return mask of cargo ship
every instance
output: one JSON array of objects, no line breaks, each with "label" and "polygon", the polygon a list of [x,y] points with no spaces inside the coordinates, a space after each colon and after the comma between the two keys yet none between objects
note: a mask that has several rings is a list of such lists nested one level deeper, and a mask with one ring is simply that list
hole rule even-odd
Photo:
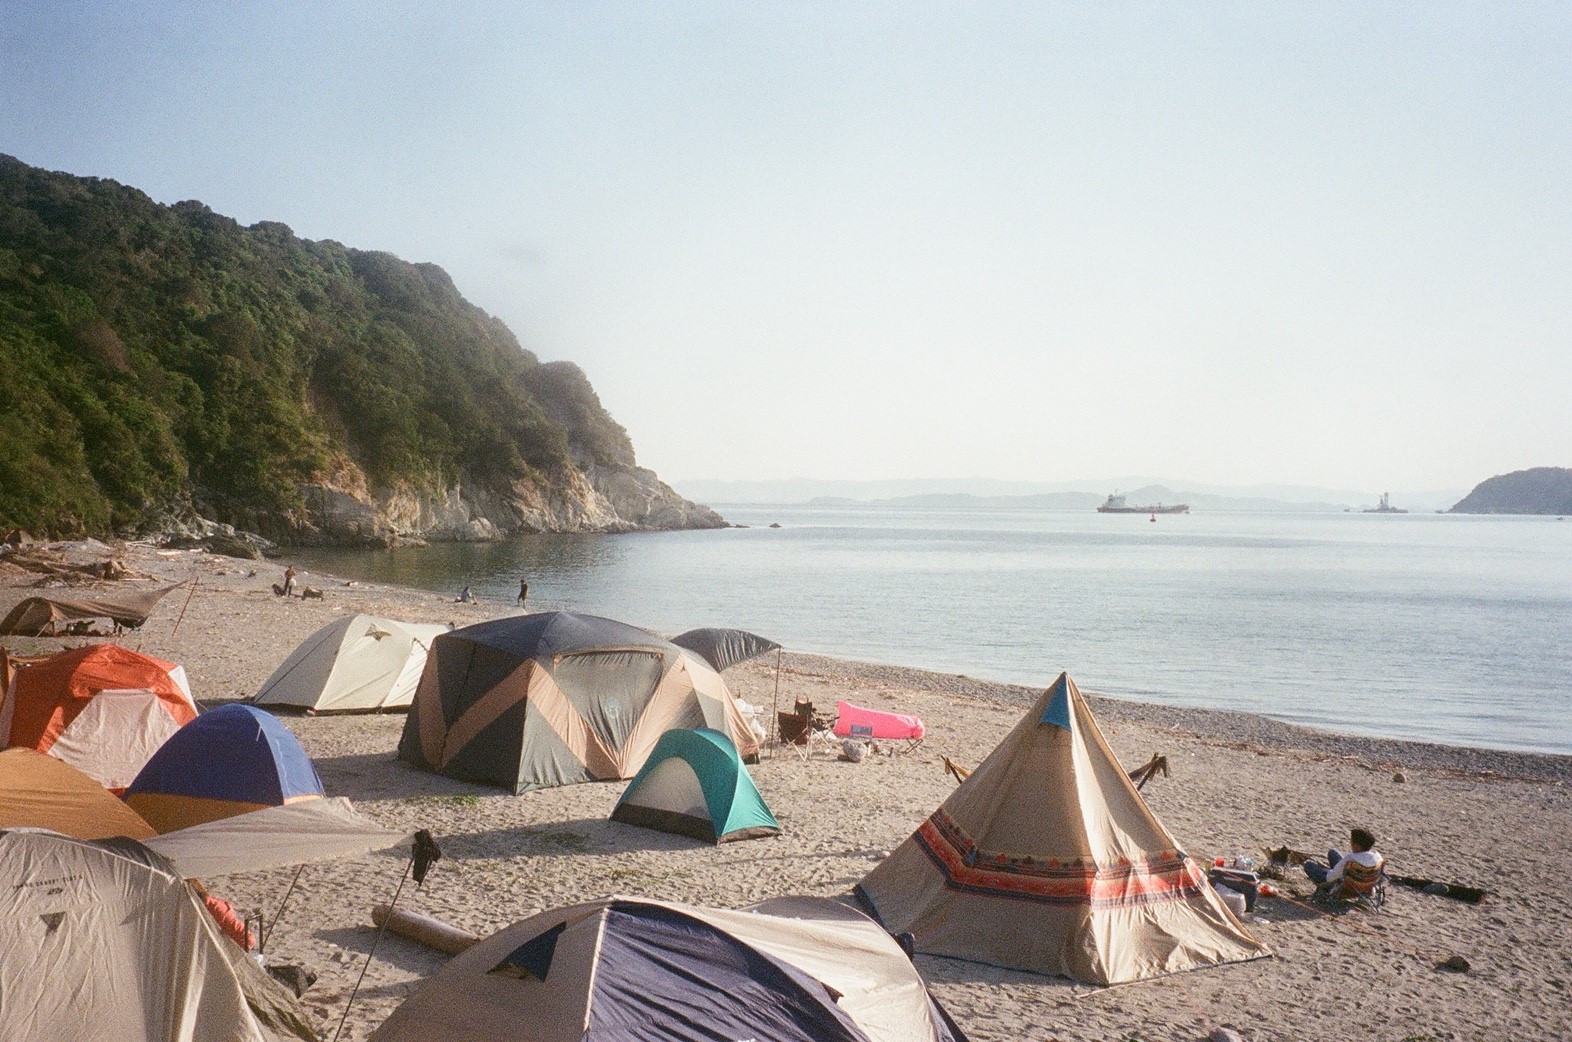
[{"label": "cargo ship", "polygon": [[1124,495],[1111,494],[1104,503],[1096,508],[1099,513],[1146,513],[1154,515],[1161,514],[1189,514],[1189,508],[1187,504],[1133,506],[1127,504]]}]

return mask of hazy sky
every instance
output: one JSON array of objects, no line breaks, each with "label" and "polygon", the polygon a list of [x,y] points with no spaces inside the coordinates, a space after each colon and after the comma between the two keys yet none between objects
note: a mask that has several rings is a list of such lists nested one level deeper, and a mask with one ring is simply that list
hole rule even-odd
[{"label": "hazy sky", "polygon": [[0,2],[0,150],[38,166],[127,182],[165,203],[196,198],[244,223],[280,219],[300,234],[443,265],[469,299],[502,318],[539,357],[578,362],[647,465],[666,477],[984,477],[1046,481],[1118,473],[1392,489],[1461,486],[1528,465],[1572,466],[1572,3],[1547,3],[742,3],[76,3]]}]

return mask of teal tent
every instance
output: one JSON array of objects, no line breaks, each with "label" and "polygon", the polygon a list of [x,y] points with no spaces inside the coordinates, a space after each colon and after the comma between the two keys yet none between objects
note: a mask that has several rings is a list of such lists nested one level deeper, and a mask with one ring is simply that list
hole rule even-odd
[{"label": "teal tent", "polygon": [[733,743],[721,732],[708,728],[668,730],[662,735],[642,769],[630,783],[611,815],[612,820],[662,830],[716,843],[778,834],[780,829],[745,768]]}]

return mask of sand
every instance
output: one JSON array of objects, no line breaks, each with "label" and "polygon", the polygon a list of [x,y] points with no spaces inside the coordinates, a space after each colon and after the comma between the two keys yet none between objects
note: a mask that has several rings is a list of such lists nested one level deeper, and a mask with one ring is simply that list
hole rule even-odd
[{"label": "sand", "polygon": [[[1554,1039],[1572,1037],[1572,915],[1568,902],[1572,844],[1572,760],[1338,736],[1250,716],[1111,701],[1087,692],[1105,732],[1127,768],[1162,752],[1173,769],[1143,791],[1153,809],[1190,853],[1200,857],[1251,855],[1282,844],[1314,851],[1343,840],[1353,823],[1372,828],[1393,872],[1486,886],[1493,897],[1478,907],[1393,886],[1385,911],[1326,916],[1284,900],[1261,900],[1249,927],[1277,953],[1274,958],[1106,989],[922,955],[916,965],[972,1040],[1198,1040],[1222,1025],[1252,1040],[1351,1037],[1381,1040]],[[446,854],[420,890],[407,885],[399,904],[482,934],[558,904],[615,893],[732,907],[793,892],[841,897],[953,789],[940,756],[975,765],[996,745],[1037,692],[976,679],[786,653],[778,681],[782,704],[801,696],[830,707],[838,697],[922,716],[930,738],[917,752],[851,761],[766,752],[753,777],[783,826],[783,836],[716,847],[607,821],[622,784],[585,784],[515,796],[421,772],[395,760],[402,715],[284,718],[315,760],[328,794],[351,797],[362,811],[390,827],[432,830]],[[146,582],[197,578],[195,589],[169,595],[144,627],[121,643],[186,665],[197,697],[207,705],[249,696],[301,639],[338,614],[356,612],[461,625],[515,612],[510,604],[459,604],[429,593],[303,574],[302,584],[324,589],[322,600],[280,599],[270,591],[283,566],[123,543],[112,551]],[[267,947],[269,959],[302,963],[321,975],[304,1000],[331,1037],[374,937],[369,908],[392,897],[407,861],[387,853],[305,868]],[[391,935],[380,942],[341,1037],[361,1040],[446,957]],[[275,912],[295,873],[285,870],[209,881],[241,909]],[[777,693],[774,659],[727,671],[734,692],[768,706]],[[0,561],[0,611],[8,610],[41,576]],[[5,639],[13,653],[57,651],[83,640]],[[1468,959],[1466,974],[1436,968],[1454,954]],[[66,556],[87,561],[110,551],[87,545]],[[1298,877],[1287,888],[1304,896],[1310,886]]]}]

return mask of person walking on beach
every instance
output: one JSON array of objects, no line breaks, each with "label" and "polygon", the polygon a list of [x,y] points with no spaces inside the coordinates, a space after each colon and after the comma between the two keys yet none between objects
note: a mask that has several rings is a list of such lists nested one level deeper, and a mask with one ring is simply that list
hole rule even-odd
[{"label": "person walking on beach", "polygon": [[1306,874],[1320,890],[1341,883],[1344,889],[1356,892],[1367,891],[1373,884],[1384,864],[1384,857],[1373,849],[1375,841],[1373,834],[1365,829],[1356,827],[1351,830],[1350,837],[1353,852],[1347,855],[1334,848],[1328,850],[1328,865],[1323,865],[1312,858],[1302,865]]},{"label": "person walking on beach", "polygon": [[296,584],[296,571],[291,563],[286,568],[284,573],[283,592],[283,596],[292,596],[294,592]]},{"label": "person walking on beach", "polygon": [[520,578],[519,589],[517,596],[517,603],[521,608],[525,606],[529,588],[526,578]]}]

